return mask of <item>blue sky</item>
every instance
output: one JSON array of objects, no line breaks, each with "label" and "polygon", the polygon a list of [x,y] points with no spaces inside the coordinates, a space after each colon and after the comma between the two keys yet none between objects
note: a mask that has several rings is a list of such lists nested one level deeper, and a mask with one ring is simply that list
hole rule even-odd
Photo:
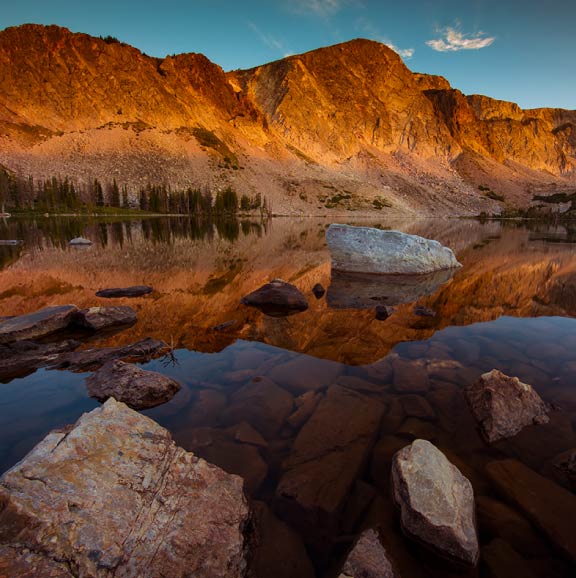
[{"label": "blue sky", "polygon": [[20,0],[5,4],[0,12],[0,28],[26,23],[56,24],[94,35],[113,35],[153,56],[185,52],[201,52],[225,69],[247,68],[293,54],[359,37],[375,39],[394,46],[411,70],[442,75],[455,87],[467,94],[477,93],[516,102],[525,108],[544,106],[576,109],[576,0],[288,0],[281,2],[258,0],[227,1],[219,0],[103,0],[87,2],[83,0]]}]

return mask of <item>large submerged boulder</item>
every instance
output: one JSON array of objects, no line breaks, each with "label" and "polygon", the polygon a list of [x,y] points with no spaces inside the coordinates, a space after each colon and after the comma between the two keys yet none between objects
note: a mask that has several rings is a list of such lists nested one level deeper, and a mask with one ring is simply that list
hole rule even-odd
[{"label": "large submerged boulder", "polygon": [[51,433],[20,462],[0,478],[0,574],[13,577],[38,576],[108,578],[113,575],[128,578],[156,578],[160,576],[210,578],[239,578],[245,576],[246,564],[243,530],[249,519],[248,507],[242,489],[242,480],[176,446],[166,429],[111,398],[102,407],[82,416],[71,429]]},{"label": "large submerged boulder", "polygon": [[513,436],[520,432],[524,427],[534,424],[549,423],[548,407],[530,385],[522,382],[517,377],[510,377],[493,368],[492,371],[482,374],[476,382],[465,389],[465,394],[472,412],[479,425],[481,432],[488,442],[492,442]]},{"label": "large submerged boulder", "polygon": [[63,305],[59,306],[52,306],[27,314],[9,318],[0,323],[0,344],[8,343],[21,340],[28,340],[37,339],[61,330],[67,327],[72,320],[73,316],[80,310],[74,305]]},{"label": "large submerged boulder", "polygon": [[476,527],[474,499],[472,485],[446,457],[443,453],[427,440],[417,439],[410,445],[402,449],[394,456],[392,468],[392,488],[394,501],[399,509],[402,529],[409,536],[444,557],[471,566],[477,563],[479,555],[479,547]]},{"label": "large submerged boulder", "polygon": [[384,274],[422,274],[461,266],[451,250],[437,241],[396,231],[389,231],[366,227],[358,227],[340,224],[331,224],[326,233],[327,243],[331,253],[332,270],[353,273]]},{"label": "large submerged boulder", "polygon": [[151,408],[170,401],[181,388],[180,384],[166,376],[152,371],[144,370],[130,363],[126,363],[120,360],[111,360],[85,380],[89,395],[101,401],[105,401],[111,397],[123,402],[132,408],[138,410]]}]

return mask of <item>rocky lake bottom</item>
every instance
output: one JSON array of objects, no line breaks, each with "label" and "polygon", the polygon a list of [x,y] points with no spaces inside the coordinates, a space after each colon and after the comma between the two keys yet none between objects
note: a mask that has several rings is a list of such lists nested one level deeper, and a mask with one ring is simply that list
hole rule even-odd
[{"label": "rocky lake bottom", "polygon": [[[274,219],[263,222],[200,223],[192,219],[157,219],[121,221],[63,219],[11,220],[0,223],[0,240],[23,240],[19,245],[0,246],[0,318],[20,315],[55,305],[73,304],[82,309],[97,306],[129,306],[136,311],[137,323],[106,331],[70,330],[40,340],[40,346],[78,339],[78,350],[126,346],[147,338],[165,341],[169,351],[138,360],[138,367],[172,378],[181,388],[168,401],[141,412],[168,430],[178,446],[243,479],[259,541],[250,556],[250,576],[256,578],[361,576],[343,565],[352,546],[365,529],[376,528],[397,577],[506,576],[562,577],[574,575],[576,483],[576,228],[527,221],[421,220],[365,220],[354,224],[398,230],[434,239],[453,249],[463,268],[414,280],[387,278],[349,278],[332,273],[324,233],[330,221],[311,219]],[[402,533],[390,476],[395,454],[418,439],[433,443],[473,486],[480,561],[472,567],[462,566]],[[51,431],[77,421],[83,413],[101,406],[86,390],[92,368],[41,363],[5,366],[0,365],[0,475],[16,464]],[[480,434],[464,390],[494,368],[531,386],[549,408],[548,422],[530,425],[510,437],[489,442]],[[308,309],[289,316],[271,316],[241,303],[241,298],[273,279],[282,279],[298,287],[308,301]],[[151,285],[153,292],[136,297],[100,298],[95,293],[105,288]],[[71,247],[67,242],[78,235],[94,241],[90,247]],[[376,307],[385,307],[386,315],[376,315]],[[312,293],[318,283],[327,293]]]}]

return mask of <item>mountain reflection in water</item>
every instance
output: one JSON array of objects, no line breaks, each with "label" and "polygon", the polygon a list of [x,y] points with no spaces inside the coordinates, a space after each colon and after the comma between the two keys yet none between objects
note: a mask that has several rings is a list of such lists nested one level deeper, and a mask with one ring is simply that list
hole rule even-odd
[{"label": "mountain reflection in water", "polygon": [[[535,576],[570,576],[570,568],[557,553],[553,539],[522,510],[497,493],[485,469],[492,460],[514,458],[570,492],[573,481],[557,464],[557,457],[576,448],[574,425],[576,418],[576,319],[576,263],[571,230],[539,224],[433,220],[355,223],[382,226],[436,239],[453,249],[464,267],[413,286],[331,278],[330,257],[323,238],[328,221],[307,219],[202,226],[191,219],[154,219],[126,222],[12,221],[0,229],[0,238],[23,238],[26,244],[15,253],[0,253],[0,317],[20,314],[51,305],[71,303],[81,306],[128,304],[138,311],[138,323],[122,332],[85,339],[93,346],[125,345],[150,336],[174,344],[174,355],[143,365],[179,380],[183,389],[168,403],[144,412],[170,430],[178,444],[244,478],[248,495],[267,504],[306,544],[298,556],[309,556],[318,577],[337,577],[342,557],[361,528],[380,523],[389,537],[385,544],[403,576],[490,575],[490,561],[471,574],[456,570],[403,540],[388,498],[390,465],[394,452],[417,437],[434,442],[471,481],[475,490],[483,559],[490,560],[501,541],[515,552],[508,562],[529,558]],[[99,405],[85,394],[84,374],[42,370],[0,385],[0,471],[11,466],[52,429],[75,421],[81,413]],[[461,389],[494,367],[533,385],[542,398],[555,407],[548,425],[530,426],[513,438],[489,446],[479,437]],[[273,318],[240,304],[240,298],[276,277],[295,284],[309,299],[309,311],[284,318]],[[94,297],[99,288],[151,284],[155,293],[142,298],[105,300]],[[288,474],[317,505],[307,509],[281,492]],[[270,559],[264,550],[258,566],[279,577],[290,551],[278,549]],[[67,240],[80,235],[94,240],[94,247],[80,251],[67,246]],[[375,319],[374,306],[396,304],[393,314],[385,322]],[[314,299],[311,288],[318,282],[329,289],[326,298]],[[415,315],[415,304],[434,310],[433,318]]]}]

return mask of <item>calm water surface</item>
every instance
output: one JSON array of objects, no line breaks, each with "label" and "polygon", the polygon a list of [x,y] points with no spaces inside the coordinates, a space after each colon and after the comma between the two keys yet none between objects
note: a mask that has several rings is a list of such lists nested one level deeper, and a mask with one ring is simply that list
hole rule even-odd
[{"label": "calm water surface", "polygon": [[[290,557],[307,556],[319,577],[337,576],[339,561],[362,527],[380,525],[389,537],[387,546],[406,576],[489,575],[494,564],[520,571],[526,559],[536,576],[570,576],[573,570],[557,553],[554,544],[493,486],[485,472],[488,462],[505,458],[516,459],[570,491],[570,481],[554,464],[555,457],[576,447],[573,425],[576,418],[576,233],[568,227],[515,222],[503,223],[450,220],[355,223],[396,229],[436,239],[453,248],[463,265],[453,276],[431,277],[418,284],[368,280],[352,281],[332,276],[324,236],[327,220],[275,220],[264,223],[236,222],[214,225],[185,219],[106,222],[55,220],[11,221],[0,224],[0,239],[24,239],[22,247],[0,247],[0,316],[19,315],[50,305],[72,303],[82,307],[127,303],[138,311],[138,324],[117,333],[83,338],[85,347],[127,344],[149,336],[173,345],[174,354],[142,365],[178,379],[183,389],[168,403],[144,412],[170,430],[179,445],[242,477],[249,496],[267,504],[303,541],[307,549],[264,552],[259,572],[263,576],[292,576]],[[415,438],[430,439],[470,478],[475,491],[483,561],[477,570],[463,574],[397,537],[401,534],[388,497],[391,455]],[[88,374],[42,370],[0,384],[0,472],[12,466],[52,429],[70,423],[99,404],[87,396],[84,381]],[[529,383],[555,408],[547,425],[529,427],[510,440],[488,445],[479,438],[461,389],[494,367]],[[297,284],[311,302],[308,312],[275,319],[240,304],[241,297],[275,277]],[[99,288],[151,284],[155,293],[142,298],[105,300],[94,297]],[[287,474],[300,479],[314,506],[305,510],[283,490]],[[96,242],[91,248],[70,248],[66,241],[80,234]],[[380,303],[395,307],[386,321],[376,320],[373,308]],[[310,290],[318,282],[329,290],[324,298],[316,299]],[[377,406],[381,421],[366,417]],[[415,305],[422,306],[429,315],[417,315]]]}]

